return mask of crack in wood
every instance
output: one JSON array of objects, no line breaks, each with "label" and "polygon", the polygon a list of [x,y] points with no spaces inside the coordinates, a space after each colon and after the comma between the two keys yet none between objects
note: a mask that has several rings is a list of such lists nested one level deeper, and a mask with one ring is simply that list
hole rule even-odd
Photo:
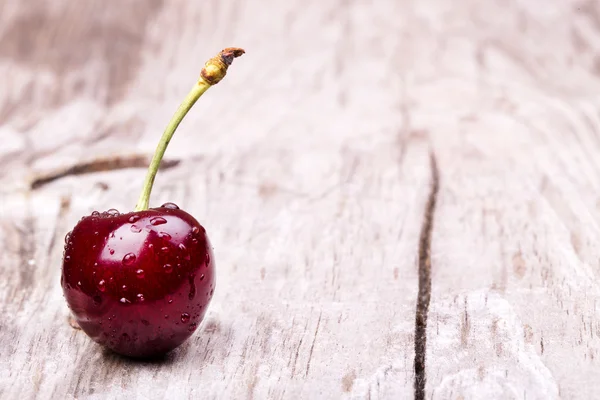
[{"label": "crack in wood", "polygon": [[[89,161],[81,162],[74,165],[57,169],[45,174],[39,175],[32,180],[30,184],[31,191],[37,189],[53,181],[69,176],[81,175],[90,173],[101,172],[123,169],[134,168],[146,168],[150,162],[150,158],[145,155],[128,155],[126,156],[113,156],[104,158],[100,158]],[[177,166],[181,162],[178,160],[163,160],[159,168],[162,170]]]},{"label": "crack in wood", "polygon": [[414,364],[414,390],[415,400],[425,400],[426,368],[427,320],[431,294],[431,239],[433,227],[433,222],[439,186],[439,171],[437,165],[435,154],[431,150],[430,157],[431,181],[431,188],[425,209],[420,236],[418,254],[419,254],[418,267],[418,273],[419,277],[418,286],[418,294],[415,317],[415,325],[414,348],[415,353]]}]

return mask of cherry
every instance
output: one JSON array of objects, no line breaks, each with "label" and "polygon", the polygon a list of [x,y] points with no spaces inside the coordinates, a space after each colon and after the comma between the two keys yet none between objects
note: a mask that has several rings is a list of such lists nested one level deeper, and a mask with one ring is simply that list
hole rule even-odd
[{"label": "cherry", "polygon": [[206,63],[199,79],[177,111],[164,132],[149,168],[135,211],[122,214],[113,209],[101,213],[96,211],[82,218],[65,238],[65,249],[62,266],[61,283],[66,301],[77,323],[90,338],[120,354],[133,357],[150,357],[163,354],[176,348],[192,335],[202,321],[215,290],[215,270],[213,253],[206,231],[195,218],[171,202],[156,208],[147,208],[155,176],[167,146],[180,122],[200,96],[224,77],[227,69],[234,59],[244,53],[242,49],[226,48]]}]

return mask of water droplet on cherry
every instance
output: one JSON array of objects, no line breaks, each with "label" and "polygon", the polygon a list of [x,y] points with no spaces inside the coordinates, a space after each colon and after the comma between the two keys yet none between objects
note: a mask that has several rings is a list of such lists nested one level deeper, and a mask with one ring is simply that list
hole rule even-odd
[{"label": "water droplet on cherry", "polygon": [[106,213],[108,216],[112,217],[120,215],[119,211],[113,208],[110,209],[106,211]]},{"label": "water droplet on cherry", "polygon": [[140,216],[138,215],[133,215],[127,220],[131,223],[134,223],[138,221],[140,218]]},{"label": "water droplet on cherry", "polygon": [[136,269],[136,274],[137,278],[142,279],[144,278],[144,270],[142,269],[138,269],[137,271]]},{"label": "water droplet on cherry", "polygon": [[98,282],[97,286],[100,291],[103,292],[106,290],[106,283],[104,279],[103,279]]},{"label": "water droplet on cherry", "polygon": [[134,263],[136,259],[136,255],[132,253],[127,253],[123,258],[122,262],[123,262],[124,265],[130,265]]},{"label": "water droplet on cherry", "polygon": [[166,202],[168,203],[164,203],[161,207],[163,208],[172,209],[179,209],[179,207],[175,204],[171,202]]},{"label": "water droplet on cherry", "polygon": [[163,266],[163,270],[167,273],[171,273],[173,270],[173,266],[170,264],[166,264]]},{"label": "water droplet on cherry", "polygon": [[71,236],[72,232],[68,232],[65,237],[65,244],[71,244],[69,243]]},{"label": "water droplet on cherry", "polygon": [[137,297],[139,301],[143,302],[145,299],[144,300],[144,296],[141,292],[140,294],[137,294]]},{"label": "water droplet on cherry", "polygon": [[128,304],[132,303],[126,298],[124,297],[119,300],[119,301],[124,304]]},{"label": "water droplet on cherry", "polygon": [[165,232],[159,232],[158,235],[158,237],[166,240],[170,240],[171,239],[171,235]]},{"label": "water droplet on cherry", "polygon": [[211,260],[210,255],[207,251],[205,258],[205,263],[208,268],[209,265]]},{"label": "water droplet on cherry", "polygon": [[201,281],[205,279],[205,275],[203,274],[201,274],[200,279]]},{"label": "water droplet on cherry", "polygon": [[115,251],[114,249],[109,249],[109,253],[112,255],[114,255]]},{"label": "water droplet on cherry", "polygon": [[170,249],[169,251],[169,247],[165,247],[167,246],[161,248],[161,252],[167,254],[165,253],[169,253]]},{"label": "water droplet on cherry", "polygon": [[92,218],[93,217],[98,217],[100,216],[100,212],[99,212],[95,210],[91,213]]},{"label": "water droplet on cherry", "polygon": [[141,231],[142,229],[136,225],[134,224],[135,225],[131,225],[130,228],[131,232],[136,233],[142,232]]},{"label": "water droplet on cherry", "polygon": [[197,235],[199,233],[200,229],[196,226],[195,225],[192,229],[192,233],[195,235]]},{"label": "water droplet on cherry", "polygon": [[182,313],[181,316],[181,322],[183,323],[187,323],[189,321],[190,317],[191,316],[187,313]]},{"label": "water droplet on cherry", "polygon": [[161,217],[154,217],[150,219],[150,223],[154,226],[162,225],[163,224],[167,223],[166,219]]}]

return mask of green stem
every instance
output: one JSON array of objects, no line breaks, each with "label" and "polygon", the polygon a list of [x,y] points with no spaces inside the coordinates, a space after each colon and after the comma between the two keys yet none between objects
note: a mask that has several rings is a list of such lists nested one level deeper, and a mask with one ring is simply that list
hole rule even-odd
[{"label": "green stem", "polygon": [[207,62],[202,70],[200,78],[188,94],[175,113],[168,124],[158,144],[147,173],[139,199],[134,211],[140,211],[148,209],[149,205],[149,200],[156,175],[167,147],[180,123],[188,112],[200,97],[212,86],[218,83],[225,75],[228,67],[232,62],[235,57],[241,56],[244,52],[242,49],[232,48],[226,48]]}]

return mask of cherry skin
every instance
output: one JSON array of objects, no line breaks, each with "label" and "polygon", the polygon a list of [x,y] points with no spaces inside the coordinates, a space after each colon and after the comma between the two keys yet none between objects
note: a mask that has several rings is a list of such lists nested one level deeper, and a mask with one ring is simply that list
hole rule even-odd
[{"label": "cherry skin", "polygon": [[84,332],[94,340],[120,354],[132,357],[151,357],[163,354],[176,348],[192,335],[202,320],[213,295],[215,284],[215,271],[211,246],[205,230],[192,216],[170,202],[160,207],[123,214],[113,210],[84,217],[65,238],[65,249],[62,268],[61,283],[66,300],[76,320]]}]

